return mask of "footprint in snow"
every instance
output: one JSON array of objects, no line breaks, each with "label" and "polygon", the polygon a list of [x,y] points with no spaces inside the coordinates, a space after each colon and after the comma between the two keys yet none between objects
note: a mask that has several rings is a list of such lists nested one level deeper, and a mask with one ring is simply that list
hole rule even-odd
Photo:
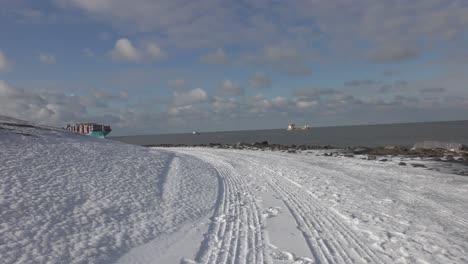
[{"label": "footprint in snow", "polygon": [[221,215],[214,217],[211,218],[211,221],[219,223],[227,221],[226,220],[226,215],[222,214]]},{"label": "footprint in snow", "polygon": [[281,208],[279,207],[270,207],[267,209],[266,210],[264,214],[263,213],[264,217],[270,218],[275,216],[279,213]]},{"label": "footprint in snow", "polygon": [[273,252],[271,255],[273,259],[280,261],[282,262],[280,263],[302,264],[311,264],[315,262],[311,259],[306,257],[296,257],[294,254],[294,253],[283,251],[276,251],[278,252]]}]

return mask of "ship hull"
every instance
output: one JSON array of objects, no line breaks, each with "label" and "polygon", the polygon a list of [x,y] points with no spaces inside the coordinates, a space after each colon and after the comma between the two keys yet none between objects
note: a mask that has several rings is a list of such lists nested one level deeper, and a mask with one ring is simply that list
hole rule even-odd
[{"label": "ship hull", "polygon": [[93,131],[95,132],[91,132],[87,134],[86,135],[98,138],[105,138],[105,136],[110,132],[102,131]]}]

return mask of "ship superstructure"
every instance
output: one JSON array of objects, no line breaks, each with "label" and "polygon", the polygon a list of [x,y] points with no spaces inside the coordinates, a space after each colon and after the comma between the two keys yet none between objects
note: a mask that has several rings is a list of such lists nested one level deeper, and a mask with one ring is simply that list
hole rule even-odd
[{"label": "ship superstructure", "polygon": [[66,130],[78,133],[96,137],[99,138],[103,138],[109,133],[112,131],[109,125],[105,125],[94,123],[78,123],[80,124],[72,125],[68,124],[65,128]]}]

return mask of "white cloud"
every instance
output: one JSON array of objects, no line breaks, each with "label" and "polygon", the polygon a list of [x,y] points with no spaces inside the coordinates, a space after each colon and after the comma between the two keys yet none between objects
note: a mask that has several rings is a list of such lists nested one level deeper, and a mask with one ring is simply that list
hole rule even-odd
[{"label": "white cloud", "polygon": [[250,87],[259,89],[262,88],[267,88],[271,87],[272,83],[270,79],[266,74],[257,72],[249,81]]},{"label": "white cloud", "polygon": [[[415,0],[411,1],[363,0],[346,1],[342,0],[316,1],[305,0],[289,1],[264,0],[256,1],[224,1],[202,0],[194,2],[166,0],[102,1],[80,0],[54,0],[62,8],[76,8],[94,19],[111,25],[121,32],[140,33],[156,33],[165,37],[164,44],[179,47],[201,47],[205,48],[224,47],[230,45],[246,47],[250,50],[260,49],[286,40],[303,47],[310,51],[317,47],[325,47],[335,56],[363,58],[369,49],[380,50],[386,47],[392,47],[405,43],[455,43],[459,50],[463,51],[468,24],[466,0]],[[394,60],[394,58],[411,58],[414,53],[418,54],[422,52],[421,47],[414,47],[415,51],[410,52],[392,51],[390,55],[375,55],[377,60]],[[440,45],[432,45],[426,48],[436,48]]]},{"label": "white cloud", "polygon": [[208,98],[207,92],[200,88],[196,88],[186,92],[174,92],[174,96],[173,103],[176,106],[184,106],[205,102],[209,99]]},{"label": "white cloud", "polygon": [[40,52],[38,55],[38,58],[41,63],[48,64],[54,64],[56,63],[56,59],[54,55],[53,54]]},{"label": "white cloud", "polygon": [[0,51],[0,71],[5,71],[10,68],[10,63],[6,56],[2,51],[1,49]]},{"label": "white cloud", "polygon": [[318,102],[315,100],[311,101],[297,101],[296,104],[297,108],[302,109],[300,110],[312,108],[318,105]]},{"label": "white cloud", "polygon": [[224,80],[221,85],[221,89],[218,90],[218,94],[228,96],[239,96],[244,94],[244,89],[238,84],[230,80]]},{"label": "white cloud", "polygon": [[139,52],[127,38],[122,38],[118,40],[117,40],[115,44],[114,48],[110,53],[113,60],[123,61],[136,62],[140,60],[141,56]]},{"label": "white cloud", "polygon": [[75,120],[78,116],[78,114],[85,114],[86,112],[85,108],[73,99],[62,94],[44,92],[30,91],[15,87],[10,85],[4,81],[0,80],[0,112],[5,115],[21,119],[34,121],[46,124],[58,125],[68,119]]},{"label": "white cloud", "polygon": [[[120,126],[129,120],[124,119],[127,108],[111,108],[112,101],[126,102],[126,92],[117,93],[100,91],[78,96],[67,94],[61,91],[56,91],[37,89],[24,89],[10,84],[3,80],[0,80],[0,113],[3,115],[38,123],[60,127],[68,123],[90,121],[107,123],[111,122],[113,126]],[[134,126],[135,122],[128,126]],[[92,114],[98,112],[98,115]],[[138,125],[145,125],[141,123]]]},{"label": "white cloud", "polygon": [[279,96],[277,97],[276,97],[271,100],[274,105],[283,106],[284,106],[288,104],[289,104],[289,100],[288,99],[284,97]]},{"label": "white cloud", "polygon": [[142,47],[138,47],[134,46],[130,40],[126,38],[122,38],[117,40],[114,47],[110,52],[111,58],[116,61],[137,62],[141,62],[145,60],[152,60],[165,58],[167,54],[154,42],[148,42]]},{"label": "white cloud", "polygon": [[203,62],[211,64],[226,64],[228,61],[227,55],[225,53],[223,49],[219,48],[214,51],[214,52],[206,54],[200,57],[200,61]]},{"label": "white cloud", "polygon": [[156,59],[160,59],[166,57],[166,53],[155,43],[147,43],[146,48],[147,54],[152,58]]},{"label": "white cloud", "polygon": [[235,110],[239,105],[239,103],[232,98],[227,99],[216,97],[215,97],[212,102],[212,105],[214,112],[218,113],[226,111],[230,111],[231,112]]}]

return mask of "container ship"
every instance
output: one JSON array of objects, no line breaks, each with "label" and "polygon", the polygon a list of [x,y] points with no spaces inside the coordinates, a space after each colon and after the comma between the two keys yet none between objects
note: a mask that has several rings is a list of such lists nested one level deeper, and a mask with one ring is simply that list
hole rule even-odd
[{"label": "container ship", "polygon": [[66,130],[86,135],[92,136],[98,138],[106,138],[104,137],[112,131],[110,127],[111,126],[94,123],[78,123],[80,124],[72,125],[68,124],[65,128]]}]

